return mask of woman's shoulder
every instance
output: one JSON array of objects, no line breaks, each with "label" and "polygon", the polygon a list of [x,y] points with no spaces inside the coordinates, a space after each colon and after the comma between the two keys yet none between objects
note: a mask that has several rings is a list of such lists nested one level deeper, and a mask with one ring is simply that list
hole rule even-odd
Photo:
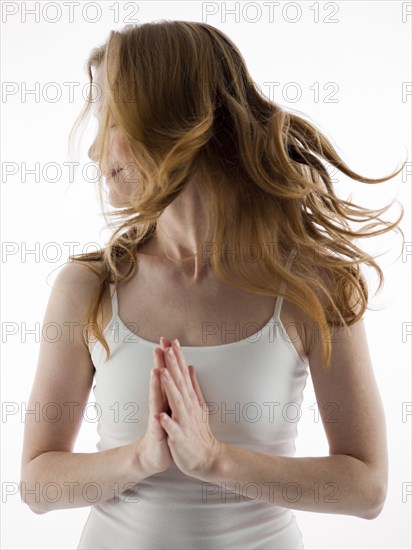
[{"label": "woman's shoulder", "polygon": [[80,306],[86,306],[90,303],[90,298],[94,293],[99,285],[101,280],[99,274],[103,268],[103,264],[101,261],[85,262],[69,261],[61,267],[57,276],[52,285],[54,290],[60,293],[64,293]]},{"label": "woman's shoulder", "polygon": [[55,282],[66,285],[69,284],[96,284],[99,277],[98,276],[103,267],[103,260],[97,260],[92,262],[82,261],[69,261],[61,267]]}]

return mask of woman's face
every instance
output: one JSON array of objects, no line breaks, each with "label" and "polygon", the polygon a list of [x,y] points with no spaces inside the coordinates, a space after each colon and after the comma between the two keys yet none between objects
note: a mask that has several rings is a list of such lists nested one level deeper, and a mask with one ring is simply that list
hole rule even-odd
[{"label": "woman's face", "polygon": [[[134,167],[134,163],[127,146],[118,128],[115,126],[109,129],[108,144],[108,166],[102,166],[98,158],[95,149],[95,140],[91,145],[87,154],[91,160],[98,163],[106,181],[109,194],[108,199],[111,205],[115,207],[121,207],[130,206],[127,197],[130,197],[137,183],[137,176]],[[101,111],[105,89],[104,78],[102,65],[99,65],[95,73],[95,82],[98,90],[97,94],[98,98],[94,104],[94,115],[98,119],[98,132],[101,126]]]}]

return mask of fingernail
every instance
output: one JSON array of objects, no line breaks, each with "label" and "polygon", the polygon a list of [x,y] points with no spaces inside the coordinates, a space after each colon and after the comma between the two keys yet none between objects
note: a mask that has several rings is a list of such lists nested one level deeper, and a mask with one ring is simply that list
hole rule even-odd
[{"label": "fingernail", "polygon": [[178,349],[179,349],[181,348],[179,340],[176,338],[174,341],[175,344]]}]

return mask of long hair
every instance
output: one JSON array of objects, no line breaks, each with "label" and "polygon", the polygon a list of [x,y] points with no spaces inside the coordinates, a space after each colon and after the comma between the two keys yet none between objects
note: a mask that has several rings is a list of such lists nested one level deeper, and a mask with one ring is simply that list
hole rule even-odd
[{"label": "long hair", "polygon": [[[119,221],[106,246],[97,252],[70,256],[68,260],[85,264],[95,272],[99,282],[86,313],[87,334],[101,342],[109,360],[110,350],[97,319],[100,303],[108,284],[131,278],[137,267],[139,247],[156,233],[156,220],[166,207],[177,197],[193,174],[200,174],[197,187],[207,219],[204,255],[214,273],[224,283],[259,295],[282,296],[298,306],[308,315],[322,340],[324,369],[329,370],[331,353],[330,336],[334,327],[349,326],[361,318],[368,304],[368,287],[359,265],[364,263],[377,270],[380,288],[383,284],[383,272],[374,259],[355,244],[356,239],[378,235],[397,228],[404,212],[392,224],[377,217],[393,204],[372,211],[336,196],[327,167],[328,163],[354,180],[369,184],[384,182],[399,174],[403,166],[385,178],[370,179],[353,172],[345,163],[325,135],[302,117],[287,111],[262,95],[252,80],[241,53],[223,32],[206,23],[162,20],[138,25],[128,25],[119,31],[112,31],[104,44],[92,50],[86,65],[90,84],[88,101],[73,126],[70,137],[89,111],[93,102],[93,70],[102,64],[105,81],[105,94],[96,146],[98,162],[106,172],[110,156],[107,146],[109,127],[116,124],[130,149],[138,177],[136,188],[126,207],[108,214]],[[285,269],[285,260],[292,248],[297,250],[293,271]],[[350,227],[349,220],[365,225],[356,231]],[[128,271],[122,275],[118,267],[127,261]],[[101,172],[98,189],[102,200]]]}]

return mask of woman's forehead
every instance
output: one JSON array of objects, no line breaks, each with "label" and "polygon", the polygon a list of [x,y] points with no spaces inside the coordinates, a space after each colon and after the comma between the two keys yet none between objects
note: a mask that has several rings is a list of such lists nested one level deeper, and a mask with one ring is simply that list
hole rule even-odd
[{"label": "woman's forehead", "polygon": [[101,110],[104,96],[104,87],[103,68],[101,64],[100,64],[95,71],[93,79],[94,89],[93,94],[94,98],[93,105],[93,112],[94,116],[98,116]]}]

